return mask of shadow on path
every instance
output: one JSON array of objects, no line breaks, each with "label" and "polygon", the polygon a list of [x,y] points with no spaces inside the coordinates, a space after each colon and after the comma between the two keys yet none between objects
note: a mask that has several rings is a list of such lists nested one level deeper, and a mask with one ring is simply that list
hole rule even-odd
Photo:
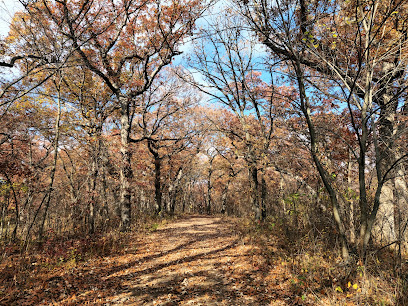
[{"label": "shadow on path", "polygon": [[[56,278],[55,284],[48,283],[44,288],[45,291],[53,292],[54,302],[59,305],[80,305],[88,303],[95,305],[269,305],[276,297],[287,299],[277,292],[267,292],[263,273],[259,270],[257,260],[252,254],[253,247],[242,243],[234,231],[234,225],[215,217],[192,216],[168,225],[148,235],[142,237],[135,236],[134,242],[129,245],[127,254],[103,258],[96,263],[88,262]],[[41,304],[41,299],[34,299],[33,304]],[[55,299],[55,290],[59,290],[59,297]]]}]

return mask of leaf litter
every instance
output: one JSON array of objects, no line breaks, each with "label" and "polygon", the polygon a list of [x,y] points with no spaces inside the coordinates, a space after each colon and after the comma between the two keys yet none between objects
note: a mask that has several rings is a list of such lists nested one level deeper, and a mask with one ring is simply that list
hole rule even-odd
[{"label": "leaf litter", "polygon": [[[226,219],[215,217],[189,216],[177,220],[148,233],[132,232],[126,241],[125,251],[107,256],[94,257],[74,265],[58,266],[47,270],[40,264],[41,258],[36,260],[37,265],[29,265],[31,275],[25,281],[9,275],[7,279],[2,272],[0,278],[0,305],[81,305],[85,304],[100,305],[307,305],[308,303],[297,296],[289,289],[294,286],[289,281],[291,272],[283,265],[270,264],[262,254],[260,248],[237,231],[237,226],[233,219]],[[0,271],[7,271],[8,266],[2,263]]]}]

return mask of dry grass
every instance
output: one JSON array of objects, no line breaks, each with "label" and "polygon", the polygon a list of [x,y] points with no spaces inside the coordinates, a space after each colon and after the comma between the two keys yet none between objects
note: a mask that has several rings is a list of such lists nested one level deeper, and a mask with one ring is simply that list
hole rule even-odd
[{"label": "dry grass", "polygon": [[239,221],[239,229],[244,237],[248,237],[250,242],[259,246],[260,254],[266,258],[271,267],[269,279],[277,286],[286,290],[303,304],[324,305],[408,305],[406,294],[408,287],[408,268],[406,263],[400,271],[395,270],[395,258],[393,252],[389,250],[377,253],[373,252],[369,255],[365,266],[358,263],[356,259],[350,264],[345,265],[340,258],[336,242],[333,238],[335,234],[328,229],[322,230],[317,233],[307,229],[301,232],[297,229],[288,228],[288,224],[271,219],[262,224],[257,224],[247,220]]},{"label": "dry grass", "polygon": [[139,218],[132,232],[123,234],[116,230],[91,236],[76,237],[50,236],[40,249],[32,248],[28,254],[20,255],[18,245],[8,245],[7,254],[0,264],[0,305],[44,303],[53,302],[70,305],[86,302],[100,304],[108,302],[112,304],[133,303],[175,302],[181,305],[192,301],[202,305],[408,305],[406,298],[408,280],[401,275],[408,275],[406,265],[400,270],[395,270],[394,254],[386,249],[376,253],[371,253],[365,266],[359,265],[357,261],[348,265],[343,265],[336,246],[335,234],[328,228],[322,228],[318,231],[298,228],[282,221],[271,219],[261,224],[245,219],[190,216],[171,218]]}]

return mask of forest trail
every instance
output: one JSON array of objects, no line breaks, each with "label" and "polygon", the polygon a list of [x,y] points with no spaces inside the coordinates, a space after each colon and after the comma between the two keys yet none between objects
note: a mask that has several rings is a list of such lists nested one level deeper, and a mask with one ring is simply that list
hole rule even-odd
[{"label": "forest trail", "polygon": [[[297,305],[295,301],[277,286],[276,279],[267,271],[265,261],[258,253],[255,246],[245,242],[235,230],[233,223],[215,217],[189,216],[163,226],[147,234],[131,233],[132,237],[123,254],[94,259],[79,263],[70,269],[65,268],[57,271],[51,275],[37,288],[33,288],[17,301],[17,304],[53,305],[82,305],[86,304],[97,305]],[[275,285],[275,290],[268,287],[267,283]]]},{"label": "forest trail", "polygon": [[226,222],[219,218],[196,216],[191,216],[166,225],[146,236],[138,238],[128,248],[126,255],[113,258],[107,258],[97,267],[87,267],[81,272],[82,276],[89,279],[80,281],[92,284],[90,290],[77,294],[77,301],[91,301],[95,303],[117,305],[265,305],[270,303],[265,291],[261,273],[254,273],[257,269],[250,255],[252,247],[241,242],[238,234],[234,232],[233,224]]}]

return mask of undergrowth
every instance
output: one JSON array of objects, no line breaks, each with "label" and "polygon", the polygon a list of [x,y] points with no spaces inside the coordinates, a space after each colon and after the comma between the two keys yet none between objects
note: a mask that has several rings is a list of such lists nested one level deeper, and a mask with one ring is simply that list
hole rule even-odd
[{"label": "undergrowth", "polygon": [[[42,241],[32,241],[27,249],[24,249],[22,243],[18,241],[11,243],[10,242],[1,246],[2,253],[0,259],[0,305],[2,305],[2,300],[11,295],[16,296],[21,294],[36,283],[43,282],[53,277],[54,274],[61,270],[68,271],[74,268],[79,264],[94,260],[98,258],[122,254],[126,254],[126,248],[132,236],[127,233],[120,232],[118,228],[112,229],[99,230],[99,231],[91,235],[79,231],[71,234],[58,235],[52,230],[48,231]],[[138,234],[143,234],[155,231],[161,226],[173,218],[178,218],[169,216],[161,217],[154,217],[144,216],[137,219],[132,228],[132,232]]]},{"label": "undergrowth", "polygon": [[271,218],[262,223],[257,223],[243,218],[236,224],[244,240],[257,246],[257,252],[264,257],[269,267],[265,279],[288,291],[288,296],[292,295],[297,303],[303,305],[408,305],[408,299],[406,293],[408,289],[408,271],[406,263],[401,271],[396,271],[393,251],[371,252],[365,265],[359,264],[355,256],[351,263],[345,264],[339,255],[335,233],[329,228],[299,230],[284,220]]}]

